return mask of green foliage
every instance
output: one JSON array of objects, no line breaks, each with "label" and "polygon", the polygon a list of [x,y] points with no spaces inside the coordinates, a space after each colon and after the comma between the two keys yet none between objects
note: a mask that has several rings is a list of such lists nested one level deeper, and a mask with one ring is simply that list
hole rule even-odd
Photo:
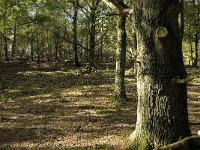
[{"label": "green foliage", "polygon": [[193,39],[194,39],[194,35],[195,33],[199,33],[200,31],[200,29],[198,28],[200,25],[200,16],[199,18],[200,12],[200,3],[198,1],[194,0],[195,1],[185,1],[185,6],[183,7],[185,7],[184,11],[185,21],[185,30],[184,34],[186,39],[190,38],[191,36],[192,38]]},{"label": "green foliage", "polygon": [[[0,3],[0,37],[1,41],[5,36],[8,40],[8,42],[11,46],[8,54],[11,58],[13,52],[10,52],[15,43],[15,54],[17,59],[24,58],[25,56],[34,61],[61,61],[68,60],[70,61],[74,59],[73,44],[72,38],[74,33],[72,26],[73,26],[73,9],[74,1],[68,0],[24,0],[18,1],[6,0],[2,0]],[[114,40],[110,40],[115,38],[112,33],[115,26],[111,19],[105,16],[107,10],[105,5],[99,1],[99,6],[95,14],[96,20],[95,27],[95,38],[96,52],[95,59],[97,56],[103,60],[108,60],[111,53],[114,57],[113,52],[115,47]],[[90,32],[90,6],[92,3],[92,1],[79,1],[79,5],[77,19],[77,36],[78,54],[83,62],[88,60],[87,57],[89,42],[88,36]],[[3,50],[0,50],[0,55],[4,56]],[[2,46],[7,46],[4,42]],[[97,1],[93,1],[94,4]],[[14,33],[16,34],[14,38]]]}]

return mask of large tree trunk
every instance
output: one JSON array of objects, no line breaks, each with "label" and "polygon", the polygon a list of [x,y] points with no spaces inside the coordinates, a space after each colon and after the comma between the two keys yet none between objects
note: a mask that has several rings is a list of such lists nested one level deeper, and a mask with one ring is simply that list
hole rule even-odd
[{"label": "large tree trunk", "polygon": [[178,0],[167,0],[163,1],[153,0],[145,1],[147,0],[136,0],[133,4],[134,29],[136,29],[137,39],[137,49],[138,55],[137,60],[138,64],[137,75],[138,104],[137,111],[137,119],[136,128],[130,137],[132,140],[132,148],[143,150],[172,143],[191,134],[188,123],[187,100],[187,94],[186,83],[181,83],[177,81],[181,78],[183,82],[186,77],[186,71],[183,62],[180,33],[179,30],[178,17],[181,8]]},{"label": "large tree trunk", "polygon": [[124,81],[125,75],[126,55],[126,28],[125,30],[126,22],[126,16],[124,15],[117,17],[117,42],[116,59],[116,64],[115,81],[115,95],[118,101],[121,102],[126,101],[127,99],[126,93],[125,90],[125,85]]}]

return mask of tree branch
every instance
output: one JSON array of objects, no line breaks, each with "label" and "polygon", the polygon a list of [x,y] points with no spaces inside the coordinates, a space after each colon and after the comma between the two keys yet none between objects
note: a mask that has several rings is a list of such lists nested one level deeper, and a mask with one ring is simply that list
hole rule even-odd
[{"label": "tree branch", "polygon": [[101,0],[109,6],[109,7],[113,8],[117,8],[119,14],[125,14],[130,15],[131,9],[121,1],[119,0]]}]

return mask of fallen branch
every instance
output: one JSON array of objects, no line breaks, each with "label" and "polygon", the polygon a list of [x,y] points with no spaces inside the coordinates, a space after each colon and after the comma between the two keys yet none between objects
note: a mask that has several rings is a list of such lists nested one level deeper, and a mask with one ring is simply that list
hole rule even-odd
[{"label": "fallen branch", "polygon": [[189,142],[188,141],[196,139],[200,139],[200,136],[189,136],[191,137],[187,137],[174,143],[164,146],[155,148],[154,150],[167,150],[174,149],[185,145]]}]

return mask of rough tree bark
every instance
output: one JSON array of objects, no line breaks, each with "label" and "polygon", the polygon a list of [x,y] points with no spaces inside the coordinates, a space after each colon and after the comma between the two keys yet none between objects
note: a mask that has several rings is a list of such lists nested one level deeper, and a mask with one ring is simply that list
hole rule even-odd
[{"label": "rough tree bark", "polygon": [[[183,138],[191,135],[188,123],[187,98],[186,82],[178,82],[179,79],[185,80],[187,74],[184,66],[182,53],[181,40],[178,21],[178,16],[182,8],[180,2],[177,0],[135,0],[132,5],[132,9],[134,25],[137,37],[137,50],[138,54],[137,61],[138,65],[137,74],[137,84],[138,98],[137,115],[136,130],[130,135],[131,144],[130,149],[148,150],[175,142]],[[179,150],[189,149],[188,145],[178,148]],[[102,0],[112,2],[112,1],[117,2],[117,0]]]},{"label": "rough tree bark", "polygon": [[123,13],[122,15],[118,16],[117,21],[117,43],[116,58],[115,83],[115,96],[119,102],[123,102],[127,100],[127,98],[125,90],[125,81],[124,83],[125,74],[126,56],[126,30],[125,25],[126,27],[126,17]]},{"label": "rough tree bark", "polygon": [[163,1],[151,0],[147,1],[143,0],[138,0],[133,3],[134,24],[137,34],[137,48],[138,54],[137,61],[139,66],[137,72],[137,80],[138,100],[136,129],[135,130],[131,137],[132,138],[134,147],[143,149],[155,147],[168,144],[190,135],[190,131],[188,123],[187,102],[187,94],[186,83],[179,84],[176,79],[186,79],[186,71],[183,62],[180,33],[179,31],[178,16],[181,10],[180,4],[178,0],[167,0]]}]

